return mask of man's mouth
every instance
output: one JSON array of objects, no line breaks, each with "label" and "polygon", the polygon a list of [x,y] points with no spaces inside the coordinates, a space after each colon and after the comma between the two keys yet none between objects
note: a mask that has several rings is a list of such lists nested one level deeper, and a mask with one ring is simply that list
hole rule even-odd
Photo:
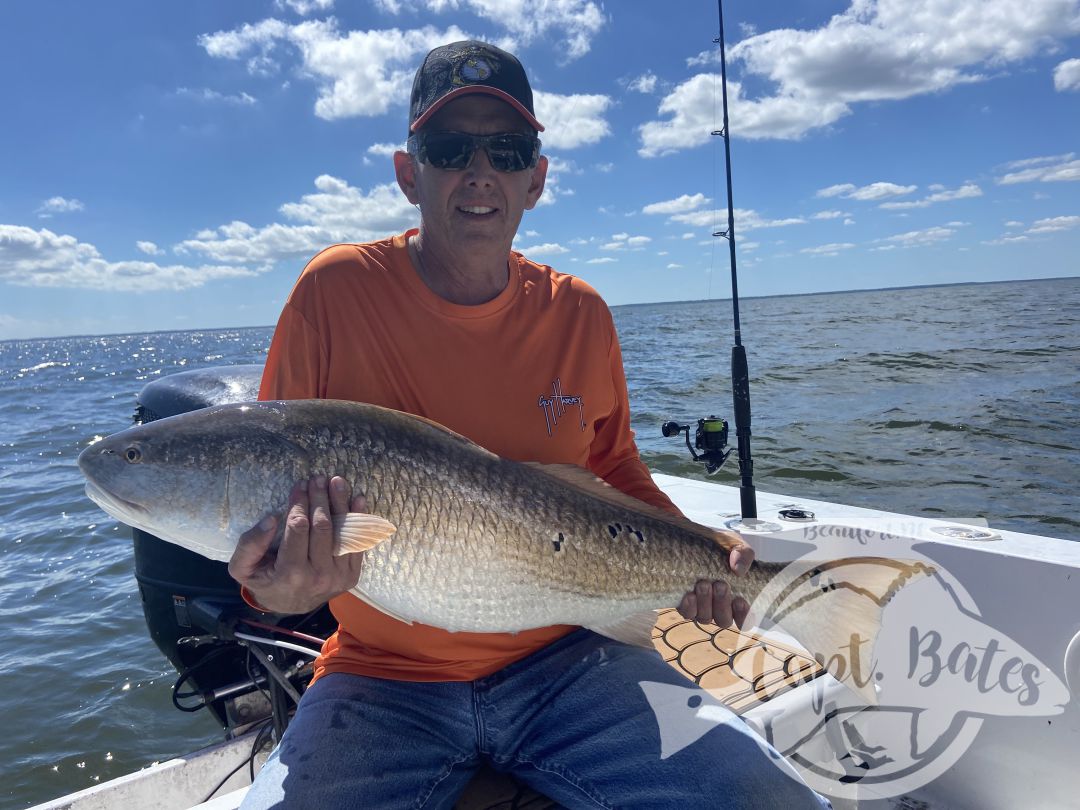
[{"label": "man's mouth", "polygon": [[498,209],[486,206],[459,206],[458,210],[469,215],[480,216],[486,216],[494,213]]}]

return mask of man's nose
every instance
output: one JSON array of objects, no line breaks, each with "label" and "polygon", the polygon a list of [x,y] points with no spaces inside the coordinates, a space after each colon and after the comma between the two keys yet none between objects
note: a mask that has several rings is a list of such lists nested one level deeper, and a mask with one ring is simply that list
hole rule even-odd
[{"label": "man's nose", "polygon": [[487,153],[486,148],[480,147],[476,151],[470,164],[466,170],[467,175],[466,180],[471,184],[489,186],[494,184],[496,171],[492,166]]}]

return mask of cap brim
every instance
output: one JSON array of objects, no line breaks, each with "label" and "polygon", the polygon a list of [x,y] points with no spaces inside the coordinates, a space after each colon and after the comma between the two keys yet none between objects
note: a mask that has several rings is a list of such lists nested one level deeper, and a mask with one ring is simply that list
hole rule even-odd
[{"label": "cap brim", "polygon": [[435,113],[449,102],[464,95],[475,94],[485,94],[502,100],[514,108],[526,121],[531,127],[540,132],[544,131],[544,127],[519,101],[509,94],[499,89],[483,85],[472,85],[458,88],[441,97],[410,125],[410,132],[415,132],[422,128]]}]

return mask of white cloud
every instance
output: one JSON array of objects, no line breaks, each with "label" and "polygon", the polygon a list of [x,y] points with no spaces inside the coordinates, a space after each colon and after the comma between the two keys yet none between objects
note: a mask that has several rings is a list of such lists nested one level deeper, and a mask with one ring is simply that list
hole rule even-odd
[{"label": "white cloud", "polygon": [[712,201],[700,192],[692,195],[684,194],[677,198],[647,205],[642,208],[642,214],[654,214],[671,215],[693,211]]},{"label": "white cloud", "polygon": [[221,103],[239,106],[251,106],[257,103],[256,99],[244,91],[237,95],[227,95],[208,88],[192,89],[185,87],[181,87],[176,90],[176,95],[207,103]]},{"label": "white cloud", "polygon": [[612,263],[617,261],[615,258],[609,257],[592,258],[585,263],[590,264],[601,264]]},{"label": "white cloud", "polygon": [[834,210],[826,210],[815,213],[811,218],[815,220],[826,220],[840,218],[846,216],[845,212]]},{"label": "white cloud", "polygon": [[200,232],[193,238],[180,243],[174,249],[180,253],[201,253],[217,261],[250,263],[262,265],[285,259],[293,260],[308,256],[330,244],[377,238],[391,232],[399,232],[416,225],[417,212],[401,193],[396,183],[379,184],[366,192],[332,176],[323,175],[314,180],[318,192],[303,196],[301,201],[282,205],[279,209],[285,218],[298,224],[275,223],[259,228],[238,221]]},{"label": "white cloud", "polygon": [[894,202],[882,203],[879,207],[883,209],[895,210],[927,207],[934,203],[981,196],[983,192],[978,185],[969,183],[953,190],[942,190],[916,201]]},{"label": "white cloud", "polygon": [[[778,227],[806,223],[806,219],[799,217],[793,217],[780,219],[766,219],[757,212],[751,209],[735,209],[734,214],[737,233],[761,228]],[[680,214],[676,214],[671,217],[670,221],[698,227],[715,226],[722,229],[727,225],[727,212],[718,210],[701,210]]]},{"label": "white cloud", "polygon": [[823,245],[801,249],[800,253],[817,256],[836,256],[842,251],[851,249],[856,246],[852,243],[831,243]]},{"label": "white cloud", "polygon": [[612,236],[611,241],[601,246],[601,250],[618,251],[629,249],[643,249],[645,245],[652,241],[650,237],[641,235],[632,236],[627,233],[617,233]]},{"label": "white cloud", "polygon": [[396,14],[406,11],[414,12],[451,13],[470,12],[506,30],[516,40],[525,45],[535,40],[552,36],[559,40],[555,51],[557,62],[564,64],[582,56],[589,51],[592,37],[603,27],[607,20],[601,7],[589,0],[546,0],[539,2],[532,0],[376,0],[376,5],[385,12]]},{"label": "white cloud", "polygon": [[1017,235],[1015,236],[1004,236],[997,239],[984,241],[983,244],[990,245],[998,245],[1016,243],[1029,241],[1030,237],[1023,235]]},{"label": "white cloud", "polygon": [[538,245],[517,249],[517,251],[530,258],[534,256],[561,255],[570,252],[568,249],[557,243],[544,243]]},{"label": "white cloud", "polygon": [[903,186],[888,182],[875,182],[858,188],[854,184],[848,183],[835,185],[816,191],[816,197],[834,197],[839,196],[844,198],[865,201],[877,200],[892,196],[901,196],[911,193],[917,189],[916,185]]},{"label": "white cloud", "polygon": [[855,190],[856,185],[849,183],[837,184],[818,190],[815,196],[821,198],[826,198],[845,195]]},{"label": "white cloud", "polygon": [[75,212],[84,210],[85,207],[83,203],[77,199],[68,199],[61,196],[55,196],[44,201],[35,211],[39,217],[44,219],[51,218],[54,214]]},{"label": "white cloud", "polygon": [[1037,221],[1028,229],[1027,233],[1044,233],[1062,231],[1080,227],[1080,216],[1059,216],[1057,217],[1042,219]]},{"label": "white cloud", "polygon": [[657,85],[658,77],[650,70],[643,74],[628,82],[626,86],[629,90],[642,93],[649,94],[654,92]]},{"label": "white cloud", "polygon": [[[959,84],[986,80],[987,73],[1051,50],[1080,29],[1074,0],[877,0],[852,0],[848,8],[815,30],[779,29],[745,38],[729,50],[729,62],[755,78],[754,85],[769,85],[771,94],[754,99],[744,98],[740,82],[728,81],[733,136],[750,138],[800,138],[812,129],[827,126],[850,114],[855,103],[902,99],[946,90]],[[714,74],[699,74],[678,87],[659,112],[674,115],[670,122],[650,122],[641,129],[644,157],[706,143],[709,130],[718,128],[711,119],[713,89],[719,78]],[[690,66],[704,65],[718,60],[713,49],[689,61]]]},{"label": "white cloud", "polygon": [[683,265],[676,263],[669,263],[666,267],[666,269],[676,269],[681,268],[684,266]]},{"label": "white cloud", "polygon": [[157,244],[151,241],[137,241],[136,244],[137,249],[143,253],[149,255],[162,255],[166,252],[160,248]]},{"label": "white cloud", "polygon": [[1054,85],[1056,90],[1060,92],[1080,90],[1080,59],[1074,58],[1062,62],[1055,67],[1053,74]]},{"label": "white cloud", "polygon": [[[955,227],[935,226],[927,229],[912,231],[888,237],[883,241],[899,244],[906,247],[912,247],[932,244],[949,239],[955,234]],[[950,226],[963,224],[961,223],[949,223]]]},{"label": "white cloud", "polygon": [[569,149],[595,143],[612,133],[604,114],[612,104],[612,99],[604,95],[562,95],[541,91],[534,91],[534,106],[538,120],[546,127],[541,138],[546,149]]},{"label": "white cloud", "polygon": [[609,173],[615,168],[615,164],[611,162],[597,164],[593,165],[596,170],[602,173]]},{"label": "white cloud", "polygon": [[684,232],[681,236],[682,240],[686,240],[695,238],[695,234],[692,232]]},{"label": "white cloud", "polygon": [[199,37],[199,43],[211,57],[231,59],[247,58],[248,71],[257,75],[270,75],[278,70],[279,45],[288,45],[298,52],[301,62],[300,75],[318,82],[318,97],[315,104],[315,115],[328,120],[357,116],[384,115],[392,106],[403,107],[408,103],[413,75],[420,57],[435,46],[469,37],[455,25],[441,31],[429,25],[419,29],[403,31],[397,29],[339,32],[335,18],[324,20],[311,20],[292,25],[273,19]]},{"label": "white cloud", "polygon": [[367,154],[384,157],[392,157],[396,151],[405,151],[405,143],[377,143],[370,146],[366,149]]},{"label": "white cloud", "polygon": [[1011,171],[1000,177],[996,178],[996,182],[1003,185],[1030,182],[1049,182],[1080,181],[1080,160],[1074,159],[1074,152],[1062,155],[1032,158],[1007,164],[1005,169],[1019,169],[1019,171]]},{"label": "white cloud", "polygon": [[[667,120],[650,121],[638,127],[642,145],[638,152],[642,157],[655,157],[707,143],[714,137],[710,134],[722,126],[714,103],[721,93],[721,78],[719,74],[706,73],[695,76],[674,88],[659,105],[658,114],[672,116]],[[776,99],[751,100],[743,97],[740,83],[728,80],[731,131],[733,136],[755,139],[762,138],[798,138],[807,130],[807,120],[820,127],[840,116],[838,105],[808,101],[801,105],[782,102]]]},{"label": "white cloud", "polygon": [[166,290],[179,290],[200,287],[209,282],[226,278],[250,277],[257,274],[244,267],[204,265],[196,267],[181,265],[166,266],[144,261],[107,262],[94,245],[80,242],[73,236],[57,234],[46,229],[38,231],[22,226],[0,224],[0,279],[13,285],[24,286],[144,292]]},{"label": "white cloud", "polygon": [[282,11],[288,8],[300,16],[306,16],[314,12],[322,12],[330,10],[334,4],[334,0],[275,0],[275,6]]}]

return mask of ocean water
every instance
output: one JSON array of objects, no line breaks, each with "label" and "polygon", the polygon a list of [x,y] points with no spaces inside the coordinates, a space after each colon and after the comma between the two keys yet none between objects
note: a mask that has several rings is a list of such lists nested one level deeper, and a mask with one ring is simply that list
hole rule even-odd
[{"label": "ocean water", "polygon": [[[984,517],[993,527],[1080,540],[1080,473],[1080,278],[754,299],[742,302],[743,339],[750,361],[756,484],[760,489],[926,516]],[[0,650],[0,713],[6,730],[0,737],[0,807],[25,807],[220,740],[221,732],[207,714],[182,714],[172,707],[169,693],[175,674],[147,636],[135,583],[129,534],[86,499],[75,459],[88,442],[129,425],[137,391],[149,381],[174,372],[207,366],[262,362],[272,329],[256,328],[30,340],[0,343],[0,613],[5,631]],[[648,465],[661,472],[705,478],[704,470],[688,459],[681,439],[664,439],[658,427],[668,418],[688,422],[709,414],[730,417],[730,302],[710,301],[618,307],[613,311],[621,337],[639,446]],[[711,480],[738,483],[734,460]]]}]

